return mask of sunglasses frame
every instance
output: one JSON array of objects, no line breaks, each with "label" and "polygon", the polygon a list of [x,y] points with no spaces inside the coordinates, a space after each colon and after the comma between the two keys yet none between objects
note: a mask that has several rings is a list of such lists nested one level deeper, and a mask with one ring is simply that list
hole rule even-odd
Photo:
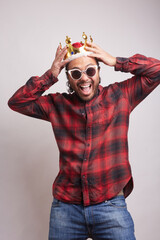
[{"label": "sunglasses frame", "polygon": [[[95,76],[96,73],[98,68],[99,68],[98,65],[91,65],[87,67],[86,70],[81,70],[77,68],[72,69],[68,70],[66,70],[66,73],[69,73],[70,77],[74,80],[77,81],[75,80],[80,80],[82,77],[82,73],[85,73],[88,77],[92,77]],[[80,78],[77,79],[73,78],[71,73],[76,70],[77,70],[81,73],[81,74]],[[92,76],[90,76],[86,73],[89,68],[95,68],[96,70],[95,74]]]}]

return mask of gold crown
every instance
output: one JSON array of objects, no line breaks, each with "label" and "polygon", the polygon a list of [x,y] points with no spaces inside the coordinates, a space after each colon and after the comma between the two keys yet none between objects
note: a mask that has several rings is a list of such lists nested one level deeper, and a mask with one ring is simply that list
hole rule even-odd
[{"label": "gold crown", "polygon": [[[85,50],[85,47],[87,43],[87,36],[84,31],[82,35],[83,40],[84,38],[84,44],[81,40],[81,42],[78,42],[71,44],[71,40],[72,41],[70,37],[66,36],[66,40],[65,40],[68,50],[66,56],[65,54],[65,59],[70,58],[71,60],[80,56],[84,56],[83,55],[87,56],[89,52]],[[90,37],[90,41],[93,42],[93,40],[91,36]]]}]

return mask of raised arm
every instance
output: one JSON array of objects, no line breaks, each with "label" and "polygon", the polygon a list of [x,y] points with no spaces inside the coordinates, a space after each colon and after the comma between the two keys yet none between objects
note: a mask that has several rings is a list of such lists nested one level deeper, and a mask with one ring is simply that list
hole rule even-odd
[{"label": "raised arm", "polygon": [[118,84],[127,98],[128,98],[130,103],[131,109],[132,110],[149,94],[160,84],[160,61],[156,59],[147,57],[139,54],[137,54],[129,58],[123,58],[117,57],[117,59],[115,69],[116,71],[129,72],[135,75],[135,76],[125,81],[118,83]]},{"label": "raised arm", "polygon": [[55,83],[58,81],[57,77],[67,62],[68,61],[63,61],[63,59],[66,53],[66,47],[62,49],[58,46],[54,61],[51,67],[47,72],[40,77],[36,76],[37,77],[32,77],[28,80],[26,84],[16,91],[16,93],[9,99],[8,104],[11,109],[20,113],[37,118],[43,119],[45,120],[49,120],[48,117],[49,110],[50,96],[40,96]]},{"label": "raised arm", "polygon": [[142,55],[138,54],[135,55],[129,58],[124,58],[118,57],[116,58],[106,52],[97,45],[93,43],[87,43],[89,47],[86,47],[86,49],[94,53],[89,56],[91,57],[95,57],[106,65],[110,66],[114,66],[115,70],[118,71],[125,72],[129,72],[135,76],[122,82],[118,83],[117,83],[121,89],[126,98],[128,99],[132,110],[157,86],[159,85],[160,81],[160,61],[156,59],[152,58],[148,58]]}]

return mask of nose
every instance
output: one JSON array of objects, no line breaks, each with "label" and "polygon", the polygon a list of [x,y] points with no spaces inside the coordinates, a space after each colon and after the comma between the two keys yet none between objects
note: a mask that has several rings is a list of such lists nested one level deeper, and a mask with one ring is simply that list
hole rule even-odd
[{"label": "nose", "polygon": [[82,72],[82,75],[81,80],[88,80],[88,77],[86,73],[84,72]]}]

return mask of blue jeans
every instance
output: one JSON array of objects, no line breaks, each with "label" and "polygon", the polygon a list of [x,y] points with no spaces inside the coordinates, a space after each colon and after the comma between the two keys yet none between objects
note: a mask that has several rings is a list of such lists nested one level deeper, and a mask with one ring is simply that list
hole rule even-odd
[{"label": "blue jeans", "polygon": [[94,240],[135,240],[134,231],[134,224],[132,219],[127,209],[125,200],[124,196],[117,196],[109,200],[102,203],[89,206],[85,207],[82,205],[64,203],[54,198],[51,209],[50,219],[49,240],[84,240],[90,237]]}]

